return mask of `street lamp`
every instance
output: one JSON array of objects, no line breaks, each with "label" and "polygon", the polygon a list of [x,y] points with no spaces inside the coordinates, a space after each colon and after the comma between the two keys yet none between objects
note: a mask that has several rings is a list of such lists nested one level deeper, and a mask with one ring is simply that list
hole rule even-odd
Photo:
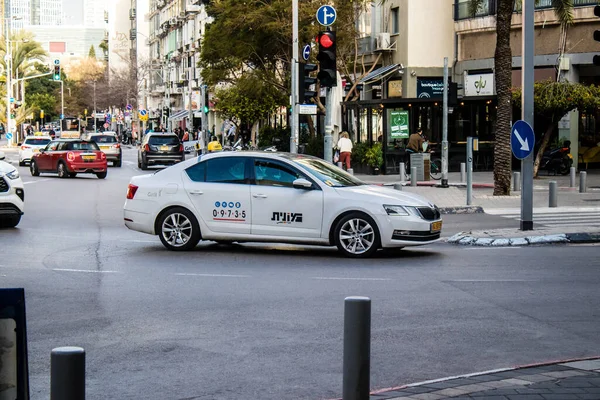
[{"label": "street lamp", "polygon": [[[11,83],[12,75],[12,66],[11,62],[12,60],[12,56],[10,46],[10,22],[14,20],[19,20],[23,18],[16,16],[4,18],[4,22],[6,27],[5,41],[6,40],[5,54],[6,78],[6,120],[5,133],[8,133],[12,131],[11,105],[12,91],[12,81]],[[13,136],[10,140],[10,146],[14,145],[16,142],[16,137]]]}]

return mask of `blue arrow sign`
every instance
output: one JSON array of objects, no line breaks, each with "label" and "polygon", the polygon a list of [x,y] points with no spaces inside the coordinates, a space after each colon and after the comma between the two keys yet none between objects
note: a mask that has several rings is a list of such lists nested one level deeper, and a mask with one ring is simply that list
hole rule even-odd
[{"label": "blue arrow sign", "polygon": [[316,17],[319,24],[325,26],[329,26],[333,24],[336,20],[337,16],[336,11],[332,6],[327,5],[323,5],[317,10]]},{"label": "blue arrow sign", "polygon": [[14,135],[10,132],[7,132],[6,135],[5,134],[7,140],[11,140],[13,136]]},{"label": "blue arrow sign", "polygon": [[310,44],[309,46],[308,44],[303,47],[302,55],[304,60],[306,61],[308,60],[310,55],[311,49]]},{"label": "blue arrow sign", "polygon": [[524,159],[532,153],[535,143],[535,137],[533,129],[528,123],[522,120],[517,120],[513,126],[511,132],[511,148],[514,155],[517,159]]},{"label": "blue arrow sign", "polygon": [[127,110],[131,111],[133,108],[134,107],[130,104],[127,104],[126,107]]},{"label": "blue arrow sign", "polygon": [[142,116],[145,116],[147,114],[147,110],[143,109],[141,110],[139,110],[139,114]]},{"label": "blue arrow sign", "polygon": [[54,65],[60,65],[60,60],[59,59],[55,59],[54,61]]},{"label": "blue arrow sign", "polygon": [[63,120],[64,118],[64,114],[60,114],[60,119]]}]

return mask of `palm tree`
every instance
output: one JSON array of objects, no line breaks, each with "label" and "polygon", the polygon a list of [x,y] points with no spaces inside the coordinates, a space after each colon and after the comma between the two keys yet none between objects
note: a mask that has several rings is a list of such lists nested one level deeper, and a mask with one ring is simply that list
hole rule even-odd
[{"label": "palm tree", "polygon": [[[497,35],[495,55],[494,54],[496,90],[498,106],[495,138],[496,142],[494,149],[494,195],[509,195],[511,180],[511,162],[510,135],[512,115],[511,92],[512,68],[512,54],[510,46],[510,35],[513,11],[521,6],[522,0],[497,0],[496,21],[496,31]],[[573,0],[552,0],[552,5],[561,27],[562,37],[566,37],[567,28],[573,22]],[[486,0],[469,0],[469,12],[473,18]],[[566,40],[561,40],[559,54],[563,55]]]}]

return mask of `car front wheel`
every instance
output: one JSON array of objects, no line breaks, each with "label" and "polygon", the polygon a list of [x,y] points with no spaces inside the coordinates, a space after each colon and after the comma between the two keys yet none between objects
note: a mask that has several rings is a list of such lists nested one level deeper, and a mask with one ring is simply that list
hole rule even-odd
[{"label": "car front wheel", "polygon": [[7,217],[3,220],[0,220],[0,227],[9,228],[13,228],[15,227],[19,224],[21,217],[20,215],[15,215]]},{"label": "car front wheel", "polygon": [[59,162],[57,169],[59,179],[60,178],[68,178],[69,176],[69,174],[66,165],[65,166],[64,162]]},{"label": "car front wheel", "polygon": [[380,238],[377,226],[373,219],[366,215],[358,212],[345,215],[337,224],[334,233],[334,237],[335,243],[340,252],[349,257],[368,257],[374,254],[380,246]]},{"label": "car front wheel", "polygon": [[180,207],[175,207],[163,213],[160,218],[158,226],[159,230],[158,234],[163,245],[168,249],[174,251],[184,251],[193,249],[197,244],[201,238],[199,225],[193,214],[187,209]]},{"label": "car front wheel", "polygon": [[30,163],[30,172],[32,176],[39,176],[40,174],[37,164],[33,159]]}]

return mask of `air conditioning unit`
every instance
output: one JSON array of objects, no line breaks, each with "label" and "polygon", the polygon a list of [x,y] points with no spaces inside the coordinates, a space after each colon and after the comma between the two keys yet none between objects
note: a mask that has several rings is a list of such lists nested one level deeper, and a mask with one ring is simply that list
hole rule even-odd
[{"label": "air conditioning unit", "polygon": [[199,5],[191,4],[187,4],[186,7],[186,12],[189,13],[199,13],[201,8]]},{"label": "air conditioning unit", "polygon": [[184,81],[187,80],[187,73],[185,72],[179,74],[179,79],[180,81]]},{"label": "air conditioning unit", "polygon": [[169,20],[169,21],[171,25],[175,25],[177,23],[177,19],[174,17]]},{"label": "air conditioning unit", "polygon": [[390,33],[384,32],[382,32],[377,34],[376,39],[376,51],[379,50],[389,50],[391,47],[390,40],[391,42]]},{"label": "air conditioning unit", "polygon": [[183,93],[183,88],[176,88],[175,92],[178,93]]}]

